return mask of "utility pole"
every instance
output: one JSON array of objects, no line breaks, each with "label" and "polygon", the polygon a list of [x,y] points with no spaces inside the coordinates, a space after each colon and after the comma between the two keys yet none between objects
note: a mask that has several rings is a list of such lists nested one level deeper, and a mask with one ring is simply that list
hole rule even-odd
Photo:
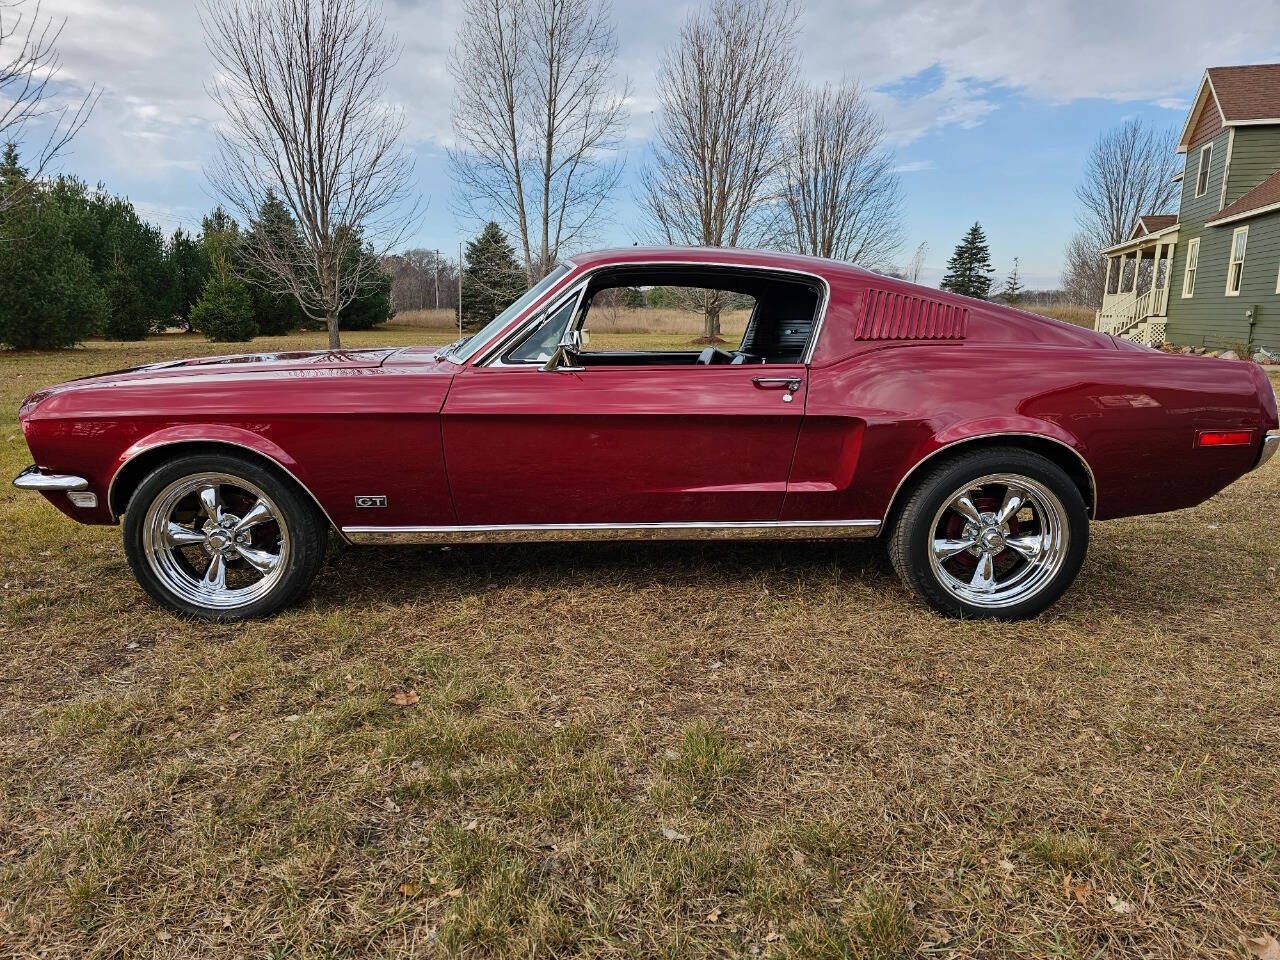
[{"label": "utility pole", "polygon": [[440,252],[438,249],[433,251],[434,255],[434,262],[435,300],[435,308],[438,312],[440,308],[440,291],[439,287],[440,267]]}]

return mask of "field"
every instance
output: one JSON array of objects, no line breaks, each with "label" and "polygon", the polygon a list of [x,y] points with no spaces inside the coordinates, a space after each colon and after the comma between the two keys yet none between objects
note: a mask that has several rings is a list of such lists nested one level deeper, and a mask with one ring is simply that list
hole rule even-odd
[{"label": "field", "polygon": [[[385,550],[334,546],[311,598],[273,621],[216,627],[181,621],[151,606],[130,576],[113,528],[78,528],[41,499],[3,487],[0,510],[0,956],[83,957],[909,957],[1247,957],[1241,937],[1280,936],[1280,461],[1190,512],[1099,524],[1079,585],[1038,622],[1013,625],[944,622],[911,601],[870,545],[619,545]],[[66,377],[221,348],[178,335],[132,345],[94,343],[68,353],[0,354],[1,472],[10,477],[30,461],[14,416],[23,394]],[[423,328],[404,325],[344,337],[349,346],[423,341]],[[254,342],[253,350],[319,345],[319,334]]]},{"label": "field", "polygon": [[1086,306],[1071,304],[1059,304],[1053,305],[1042,304],[1038,305],[1027,305],[1019,308],[1048,317],[1092,329],[1094,325],[1096,317],[1094,310]]},{"label": "field", "polygon": [[[590,335],[590,349],[698,349],[691,342],[703,334],[703,315],[689,310],[669,309],[636,309],[597,307],[590,312],[587,325]],[[397,313],[393,327],[419,331],[419,337],[447,342],[458,337],[455,312],[434,310],[416,310]],[[741,340],[749,315],[749,311],[725,311],[721,317],[722,339],[736,346]]]}]

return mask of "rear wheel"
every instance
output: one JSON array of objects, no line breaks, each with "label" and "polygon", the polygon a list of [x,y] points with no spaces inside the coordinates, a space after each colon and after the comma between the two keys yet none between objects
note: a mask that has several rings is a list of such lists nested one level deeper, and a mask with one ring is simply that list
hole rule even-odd
[{"label": "rear wheel", "polygon": [[1087,508],[1078,488],[1061,468],[1043,456],[1016,448],[993,448],[960,455],[935,467],[914,487],[888,538],[890,557],[899,576],[915,593],[937,610],[951,617],[1014,620],[1035,616],[1058,599],[1075,580],[1087,550],[1089,527]]},{"label": "rear wheel", "polygon": [[130,565],[141,586],[158,602],[178,612],[203,619],[229,621],[267,615],[296,600],[312,582],[324,557],[327,529],[314,507],[296,487],[274,472],[248,460],[230,455],[211,454],[186,457],[164,464],[144,479],[130,500],[124,523],[124,542]]}]

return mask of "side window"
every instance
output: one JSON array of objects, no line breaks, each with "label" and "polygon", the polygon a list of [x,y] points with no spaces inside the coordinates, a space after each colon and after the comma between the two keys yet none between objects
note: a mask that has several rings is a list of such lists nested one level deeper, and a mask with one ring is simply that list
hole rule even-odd
[{"label": "side window", "polygon": [[612,287],[599,290],[592,295],[583,328],[584,353],[650,352],[662,353],[700,352],[708,346],[730,353],[738,350],[757,304],[756,297],[720,289],[663,284],[643,287]]},{"label": "side window", "polygon": [[645,366],[801,363],[816,329],[823,288],[816,278],[765,270],[680,264],[615,267],[599,271],[533,321],[519,342],[500,358],[503,365],[528,365],[550,361],[568,330],[580,333],[579,349],[573,354],[581,366]]},{"label": "side window", "polygon": [[1207,192],[1213,153],[1212,143],[1208,143],[1200,150],[1195,193],[1195,197],[1199,198]]}]

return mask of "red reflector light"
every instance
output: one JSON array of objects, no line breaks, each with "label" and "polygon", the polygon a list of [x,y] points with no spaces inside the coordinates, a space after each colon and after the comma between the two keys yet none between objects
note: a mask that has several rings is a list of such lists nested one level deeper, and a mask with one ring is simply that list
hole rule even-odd
[{"label": "red reflector light", "polygon": [[1250,444],[1252,440],[1252,431],[1200,431],[1197,436],[1197,446],[1223,446],[1246,445]]}]

